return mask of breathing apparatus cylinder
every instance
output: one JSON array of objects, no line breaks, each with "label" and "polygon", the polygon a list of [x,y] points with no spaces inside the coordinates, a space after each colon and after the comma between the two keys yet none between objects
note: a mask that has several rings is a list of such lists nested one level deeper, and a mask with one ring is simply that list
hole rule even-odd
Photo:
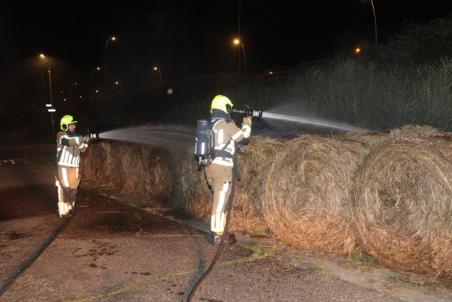
[{"label": "breathing apparatus cylinder", "polygon": [[213,141],[213,135],[211,127],[210,122],[206,120],[197,120],[197,128],[195,146],[195,157],[199,165],[206,167],[209,165],[210,157]]}]

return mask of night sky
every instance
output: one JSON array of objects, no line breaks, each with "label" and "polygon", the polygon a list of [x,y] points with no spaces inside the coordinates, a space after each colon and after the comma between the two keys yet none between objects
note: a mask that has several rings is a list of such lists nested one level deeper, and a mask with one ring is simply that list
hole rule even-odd
[{"label": "night sky", "polygon": [[[159,65],[166,80],[180,80],[195,75],[236,73],[238,50],[231,43],[233,37],[237,35],[239,0],[223,1],[207,1],[203,0],[171,1],[159,1],[86,2],[80,1],[5,1],[0,4],[0,63],[3,67],[0,72],[0,79],[4,89],[2,102],[25,98],[27,93],[42,88],[39,80],[45,71],[39,64],[38,55],[42,51],[52,58],[56,89],[68,89],[73,81],[79,81],[89,88],[95,66],[107,64],[111,79],[125,81],[131,89],[134,85],[138,90],[149,85],[149,77],[157,79],[152,66]],[[322,1],[288,1],[241,0],[241,35],[246,53],[248,73],[262,74],[270,70],[281,70],[288,69],[300,62],[328,58],[340,53],[350,53],[359,42],[364,40],[373,41],[373,18],[370,2],[366,0]],[[434,18],[448,15],[452,10],[452,1],[413,1],[375,0],[381,43],[387,42],[399,33],[404,24],[422,24]],[[111,34],[118,37],[117,43],[110,43],[105,52],[105,42]],[[102,80],[95,73],[95,81]]]},{"label": "night sky", "polygon": [[[110,59],[140,61],[144,64],[160,64],[175,73],[228,72],[235,52],[229,41],[237,33],[239,1],[199,1],[129,1],[104,3],[99,1],[84,2],[60,1],[7,1],[1,3],[1,34],[3,58],[8,58],[7,63],[17,62],[34,56],[41,51],[84,69],[101,63],[106,36],[113,34],[118,36],[120,42],[109,50]],[[257,72],[270,68],[289,66],[305,60],[324,58],[351,48],[362,39],[373,40],[373,21],[370,3],[365,0],[321,1],[284,1],[241,0],[241,31],[250,70]],[[403,23],[422,23],[439,16],[445,16],[452,8],[452,1],[409,1],[375,0],[382,42],[386,41],[399,31]]]}]

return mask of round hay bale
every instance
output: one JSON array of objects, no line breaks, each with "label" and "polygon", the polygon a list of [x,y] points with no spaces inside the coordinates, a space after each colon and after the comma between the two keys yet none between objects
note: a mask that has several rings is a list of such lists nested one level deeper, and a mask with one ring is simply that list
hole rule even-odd
[{"label": "round hay bale", "polygon": [[387,144],[369,155],[357,173],[355,181],[354,198],[355,223],[361,241],[367,252],[383,264],[395,269],[432,275],[440,274],[451,276],[452,266],[452,164],[439,152],[432,147],[428,147],[426,142],[418,141],[404,141]]},{"label": "round hay bale", "polygon": [[277,237],[295,247],[306,251],[333,254],[341,254],[350,253],[355,247],[355,239],[352,229],[350,208],[352,183],[354,174],[361,160],[366,152],[365,148],[356,148],[358,144],[352,143],[348,144],[332,138],[324,138],[305,135],[288,142],[279,152],[267,175],[263,200],[263,212],[270,228]]},{"label": "round hay bale", "polygon": [[391,130],[389,134],[389,136],[394,140],[401,139],[420,139],[433,137],[442,133],[438,130],[430,126],[426,125],[407,125],[400,128]]},{"label": "round hay bale", "polygon": [[98,157],[99,152],[100,148],[99,149],[99,144],[92,144],[87,150],[87,151],[81,154],[80,168],[80,172],[82,180],[82,181],[87,180],[94,180],[95,178],[94,173],[95,171],[94,162]]},{"label": "round hay bale", "polygon": [[207,183],[205,175],[203,170],[198,168],[198,165],[194,158],[193,149],[191,148],[186,150],[186,152],[174,156],[173,167],[175,182],[175,188],[173,200],[175,200],[174,205],[178,208],[183,208],[188,215],[202,220],[207,224],[210,220],[211,194]]},{"label": "round hay bale", "polygon": [[262,194],[264,190],[265,179],[278,150],[282,147],[282,143],[278,140],[259,136],[254,136],[238,155],[238,163],[241,176],[241,180],[236,182],[236,187],[234,196],[231,226],[231,230],[240,230],[252,235],[261,235],[267,233],[268,228],[262,212]]},{"label": "round hay bale", "polygon": [[264,190],[264,186],[266,175],[278,151],[282,146],[281,142],[274,139],[256,136],[251,138],[249,144],[243,147],[242,151],[238,155],[238,163],[241,176],[241,180],[236,182],[236,186],[233,203],[233,207],[231,225],[232,230],[240,230],[252,235],[262,235],[267,233],[268,227],[262,212],[262,202],[261,198]]},{"label": "round hay bale", "polygon": [[[238,155],[238,160],[241,176],[241,180],[236,182],[233,204],[233,208],[231,222],[231,230],[238,231],[244,231],[250,234],[256,235],[266,233],[267,227],[262,213],[261,198],[266,172],[267,172],[277,151],[282,144],[273,139],[258,137],[253,137]],[[206,224],[210,225],[210,219],[212,203],[212,194],[208,186],[204,170],[199,168],[194,158],[192,147],[190,150],[176,158],[175,167],[176,190],[175,199],[182,204],[186,212],[191,216],[203,220]]]},{"label": "round hay bale", "polygon": [[90,144],[86,152],[82,154],[80,172],[82,176],[82,180],[89,180],[94,182],[99,185],[105,185],[108,181],[107,173],[106,172],[108,168],[106,165],[110,150],[110,146],[109,142],[103,141],[95,141]]},{"label": "round hay bale", "polygon": [[167,152],[146,145],[126,144],[122,144],[118,149],[121,159],[121,163],[120,170],[116,173],[121,176],[121,187],[117,189],[123,193],[127,193],[135,200],[134,204],[141,207],[158,206],[168,205],[168,201],[173,189],[173,175],[169,163],[171,160]]},{"label": "round hay bale", "polygon": [[173,186],[173,174],[170,166],[171,158],[168,153],[159,149],[148,146],[129,143],[106,141],[96,141],[91,144],[83,158],[81,171],[84,180],[91,180],[98,186],[105,186],[113,192],[126,194],[132,204],[139,207],[160,206],[167,205]]},{"label": "round hay bale", "polygon": [[388,139],[388,135],[383,133],[378,132],[364,131],[351,131],[337,136],[338,140],[345,143],[349,145],[355,144],[356,148],[354,149],[359,152],[364,151],[366,154],[371,150],[385,143]]}]

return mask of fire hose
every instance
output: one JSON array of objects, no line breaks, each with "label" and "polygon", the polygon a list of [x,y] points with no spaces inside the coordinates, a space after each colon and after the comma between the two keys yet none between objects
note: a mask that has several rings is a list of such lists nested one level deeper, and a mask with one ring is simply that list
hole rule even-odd
[{"label": "fire hose", "polygon": [[69,224],[73,217],[74,216],[66,218],[62,221],[44,241],[24,260],[20,264],[6,279],[6,280],[0,287],[0,297],[12,286],[15,281],[25,270],[31,266],[31,265],[46,249],[55,239]]},{"label": "fire hose", "polygon": [[[224,232],[214,256],[210,264],[196,282],[192,288],[185,302],[191,302],[197,290],[202,283],[207,277],[214,267],[221,255],[222,251],[224,247],[224,239],[228,237],[229,233],[230,215],[231,217],[232,206],[235,189],[235,184],[237,179],[240,180],[240,174],[237,162],[236,153],[233,160],[234,161],[231,193],[230,193],[226,207],[227,211]],[[262,115],[262,111],[253,110],[246,105],[243,109],[233,111],[246,116],[250,116],[260,118]],[[240,150],[241,146],[236,149]]]},{"label": "fire hose", "polygon": [[228,230],[230,221],[230,216],[232,208],[233,197],[235,189],[236,174],[233,172],[232,186],[230,195],[228,200],[227,207],[226,223],[225,226],[223,236],[222,236],[216,252],[209,266],[208,267],[199,278],[191,290],[185,302],[191,302],[197,290],[201,284],[207,277],[214,267],[221,255],[224,245],[224,238],[228,236],[229,234]]}]

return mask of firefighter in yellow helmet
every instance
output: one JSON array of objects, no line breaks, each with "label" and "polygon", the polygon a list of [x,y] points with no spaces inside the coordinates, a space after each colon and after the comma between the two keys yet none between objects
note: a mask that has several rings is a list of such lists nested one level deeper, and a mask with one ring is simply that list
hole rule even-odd
[{"label": "firefighter in yellow helmet", "polygon": [[231,111],[233,104],[230,99],[222,95],[216,95],[212,101],[211,106],[211,122],[214,140],[213,147],[213,160],[206,170],[207,180],[213,192],[213,201],[211,213],[211,222],[212,242],[217,243],[220,241],[223,234],[226,222],[226,216],[228,203],[231,192],[234,163],[234,158],[237,148],[236,143],[251,136],[252,117],[243,117],[242,128],[238,128],[233,120],[231,120]]},{"label": "firefighter in yellow helmet", "polygon": [[64,115],[60,121],[60,127],[61,131],[57,133],[56,142],[57,140],[57,170],[56,185],[58,189],[58,211],[60,217],[65,217],[73,215],[76,200],[77,190],[80,180],[79,168],[80,160],[80,153],[85,151],[88,147],[89,137],[81,136],[75,131],[77,122],[71,115]]}]

